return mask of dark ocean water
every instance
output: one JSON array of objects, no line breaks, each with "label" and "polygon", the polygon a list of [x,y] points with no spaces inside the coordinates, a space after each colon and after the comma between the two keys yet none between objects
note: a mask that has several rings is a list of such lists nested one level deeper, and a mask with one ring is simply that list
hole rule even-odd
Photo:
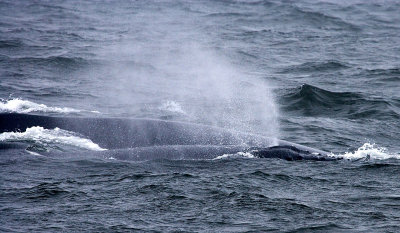
[{"label": "dark ocean water", "polygon": [[[370,0],[360,1],[112,1],[0,1],[0,232],[155,231],[214,232],[400,232],[400,5],[398,1]],[[237,153],[236,148],[272,146],[278,139],[326,151],[334,161],[289,161],[278,158],[258,158],[244,150]],[[146,124],[138,125],[138,119],[157,119]]]}]

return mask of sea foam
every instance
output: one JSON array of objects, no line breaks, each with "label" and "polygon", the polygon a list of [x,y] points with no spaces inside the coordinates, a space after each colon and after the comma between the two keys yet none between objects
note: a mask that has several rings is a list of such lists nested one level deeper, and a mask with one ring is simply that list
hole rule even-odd
[{"label": "sea foam", "polygon": [[[17,98],[13,98],[15,99],[5,100],[0,100],[0,112],[11,112],[22,113],[39,112],[60,113],[72,113],[85,112],[85,110],[80,110],[72,108],[64,107],[51,107],[44,104],[40,104],[30,101]],[[96,111],[90,111],[88,112],[99,113]]]},{"label": "sea foam", "polygon": [[392,153],[388,152],[387,148],[377,146],[377,145],[369,143],[365,143],[355,151],[353,152],[348,152],[341,154],[331,154],[328,156],[343,158],[343,159],[352,160],[366,159],[373,160],[397,159],[400,159],[400,154]]},{"label": "sea foam", "polygon": [[238,153],[228,154],[224,154],[213,159],[214,160],[224,159],[235,158],[254,158],[256,157],[252,154],[248,152],[236,152]]},{"label": "sea foam", "polygon": [[[377,160],[396,159],[400,159],[400,154],[392,153],[388,152],[387,148],[377,146],[376,144],[366,143],[353,152],[348,152],[336,154],[331,153],[327,156],[353,161],[362,159],[367,160]],[[215,160],[221,159],[236,158],[255,158],[257,157],[248,152],[239,152],[232,154],[226,154],[216,157]]]},{"label": "sea foam", "polygon": [[5,132],[0,134],[0,141],[25,141],[37,143],[42,144],[58,144],[72,146],[95,151],[101,151],[105,150],[95,143],[88,139],[80,137],[76,133],[60,129],[61,128],[49,129],[44,129],[43,127],[35,126],[33,127],[27,128],[25,132]]}]

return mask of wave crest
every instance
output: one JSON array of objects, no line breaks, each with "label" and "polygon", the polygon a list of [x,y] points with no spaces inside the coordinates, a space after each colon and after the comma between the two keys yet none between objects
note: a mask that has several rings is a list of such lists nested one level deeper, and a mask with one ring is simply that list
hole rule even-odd
[{"label": "wave crest", "polygon": [[339,61],[331,60],[330,61],[320,62],[306,62],[299,65],[290,66],[282,71],[284,73],[288,73],[292,72],[296,73],[301,72],[299,73],[316,72],[321,72],[336,71],[338,70],[350,68],[350,66],[349,65]]},{"label": "wave crest", "polygon": [[[72,108],[64,107],[50,107],[44,104],[40,104],[36,103],[30,101],[17,98],[13,98],[15,99],[7,100],[8,101],[1,100],[0,103],[0,113],[3,112],[28,113],[35,112],[62,113],[78,113],[83,111],[85,110],[80,110]],[[89,111],[95,113],[99,113],[96,111]]]},{"label": "wave crest", "polygon": [[90,150],[97,151],[102,151],[107,150],[100,147],[100,146],[88,139],[80,137],[75,133],[57,128],[53,129],[44,129],[43,127],[35,126],[33,127],[27,128],[25,132],[5,132],[0,134],[0,141],[5,142],[15,142],[13,141],[22,142],[33,142],[44,146],[53,144],[58,145],[58,144],[72,146]]},{"label": "wave crest", "polygon": [[369,160],[377,160],[396,159],[400,159],[400,154],[390,153],[389,153],[387,149],[383,147],[379,147],[374,144],[369,143],[365,143],[359,148],[356,151],[352,152],[347,152],[343,154],[331,154],[328,156],[343,158],[343,159],[352,160],[358,160],[362,159]]},{"label": "wave crest", "polygon": [[336,92],[328,91],[308,84],[304,84],[298,88],[291,89],[289,93],[285,94],[282,99],[283,109],[290,112],[292,111],[307,116],[323,116],[327,115],[333,117],[349,117],[354,119],[365,118],[374,118],[378,119],[387,118],[391,118],[400,119],[400,110],[394,102],[387,101],[383,99],[366,96],[353,92]]}]

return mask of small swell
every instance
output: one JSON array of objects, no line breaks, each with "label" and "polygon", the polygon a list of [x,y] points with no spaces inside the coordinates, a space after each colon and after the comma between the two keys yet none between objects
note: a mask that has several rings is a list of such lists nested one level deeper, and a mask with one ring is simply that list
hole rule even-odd
[{"label": "small swell", "polygon": [[226,12],[224,13],[211,13],[206,15],[206,17],[248,17],[252,15],[250,14],[242,13],[230,12]]},{"label": "small swell", "polygon": [[52,129],[44,129],[43,127],[35,126],[33,127],[27,128],[25,132],[4,132],[0,134],[0,142],[18,142],[35,143],[45,148],[54,146],[63,145],[77,147],[89,150],[98,151],[102,151],[107,150],[102,148],[98,145],[89,139],[83,138],[79,135],[73,132],[64,130],[58,128]]},{"label": "small swell", "polygon": [[341,62],[332,60],[331,61],[319,62],[306,62],[302,64],[289,67],[283,70],[282,73],[301,72],[314,72],[319,71],[321,72],[334,71],[342,69],[346,69],[350,67],[350,66]]},{"label": "small swell", "polygon": [[0,40],[0,48],[16,48],[23,47],[24,45],[24,44],[21,40],[17,39],[13,40]]},{"label": "small swell", "polygon": [[301,9],[297,7],[294,7],[291,16],[292,18],[299,21],[304,21],[314,26],[319,29],[339,30],[360,31],[362,31],[360,27],[344,20],[338,17],[328,15],[318,12],[306,10]]},{"label": "small swell", "polygon": [[342,232],[345,228],[339,225],[332,223],[331,223],[327,222],[329,223],[315,224],[309,226],[296,228],[293,232],[336,232]]},{"label": "small swell", "polygon": [[382,119],[391,118],[400,119],[400,110],[396,104],[381,98],[376,98],[366,97],[358,93],[350,92],[332,92],[307,84],[303,84],[302,86],[289,90],[289,93],[282,96],[281,100],[283,108],[285,111],[307,116],[323,116],[327,115],[331,117],[345,117],[353,119],[366,118],[377,118]]},{"label": "small swell", "polygon": [[380,80],[386,83],[387,82],[394,82],[398,83],[400,80],[400,68],[390,68],[386,69],[366,69],[361,72],[360,73],[359,75],[363,77],[365,77],[369,79],[375,79]]},{"label": "small swell", "polygon": [[83,58],[77,57],[54,56],[44,57],[10,57],[6,56],[2,58],[11,63],[16,63],[28,65],[40,66],[51,67],[55,67],[65,69],[74,69],[79,68],[88,64],[89,62]]},{"label": "small swell", "polygon": [[28,190],[25,194],[27,199],[33,199],[50,198],[70,193],[70,192],[60,187],[59,184],[55,183],[42,183]]},{"label": "small swell", "polygon": [[367,70],[367,72],[371,74],[388,75],[400,75],[400,68],[391,68],[387,69],[375,69]]},{"label": "small swell", "polygon": [[273,1],[268,0],[250,1],[235,1],[217,0],[213,1],[216,2],[220,2],[222,4],[227,5],[225,4],[236,5],[240,5],[261,6],[270,6],[276,3]]}]

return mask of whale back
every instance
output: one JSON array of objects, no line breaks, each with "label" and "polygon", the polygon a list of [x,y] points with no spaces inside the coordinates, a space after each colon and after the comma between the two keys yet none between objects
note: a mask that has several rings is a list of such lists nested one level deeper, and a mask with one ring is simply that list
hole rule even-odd
[{"label": "whale back", "polygon": [[[92,152],[96,154],[100,154],[104,157],[112,157],[127,160],[142,160],[150,158],[168,158],[172,159],[187,158],[214,158],[219,155],[243,152],[248,152],[257,157],[264,158],[276,157],[291,160],[326,157],[327,153],[322,151],[286,141],[273,139],[267,137],[209,126],[190,123],[150,119],[109,118],[58,117],[11,113],[4,114],[0,115],[0,132],[22,132],[31,127],[38,126],[48,129],[59,128],[77,133],[91,140],[103,148],[110,149],[106,152]],[[3,143],[3,148],[21,147],[21,145],[15,146],[9,143]]]},{"label": "whale back", "polygon": [[40,126],[47,129],[51,129],[58,128],[78,133],[87,137],[102,147],[110,149],[130,148],[137,147],[163,145],[232,145],[245,144],[251,146],[270,146],[276,143],[272,139],[260,136],[209,126],[190,123],[150,119],[109,118],[91,118],[69,117],[56,117],[22,114],[11,113],[7,114],[0,114],[0,132],[24,131],[28,128],[35,126]]}]

